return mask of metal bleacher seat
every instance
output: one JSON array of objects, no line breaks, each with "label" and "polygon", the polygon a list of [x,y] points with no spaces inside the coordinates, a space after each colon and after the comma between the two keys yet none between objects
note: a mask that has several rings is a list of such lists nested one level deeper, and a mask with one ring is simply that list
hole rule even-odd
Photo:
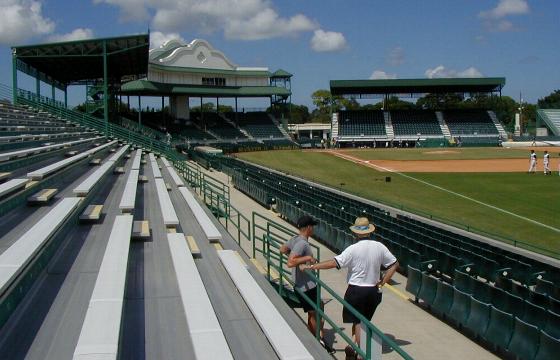
[{"label": "metal bleacher seat", "polygon": [[118,349],[121,326],[130,241],[133,219],[133,215],[118,215],[115,219],[106,248],[79,337],[73,356],[74,360],[91,359],[117,359]]},{"label": "metal bleacher seat", "polygon": [[0,296],[2,296],[14,280],[42,247],[50,238],[62,225],[68,217],[78,206],[81,200],[80,198],[71,197],[63,199],[58,203],[44,216],[38,221],[26,232],[14,243],[0,255]]},{"label": "metal bleacher seat", "polygon": [[40,180],[49,175],[71,164],[87,157],[90,155],[95,153],[115,144],[116,140],[108,143],[98,146],[90,150],[83,152],[71,157],[57,162],[49,165],[37,170],[28,173],[27,177],[33,180]]},{"label": "metal bleacher seat", "polygon": [[139,170],[140,168],[141,162],[142,150],[140,149],[138,149],[135,154],[135,156],[133,160],[132,167],[131,169],[134,170]]},{"label": "metal bleacher seat", "polygon": [[222,263],[250,310],[271,344],[280,359],[289,359],[312,360],[313,356],[308,351],[299,338],[286,321],[255,280],[241,261],[235,251],[229,250],[219,250],[218,255]]},{"label": "metal bleacher seat", "polygon": [[67,146],[71,146],[93,141],[101,138],[93,138],[87,139],[78,140],[57,144],[27,149],[12,151],[10,152],[0,153],[0,161],[6,161],[10,159],[15,158],[27,156],[34,154],[53,150],[63,148]]},{"label": "metal bleacher seat", "polygon": [[154,178],[162,178],[162,175],[157,162],[153,153],[151,153],[149,154],[150,158],[150,162]]},{"label": "metal bleacher seat", "polygon": [[139,170],[131,170],[126,182],[125,188],[120,201],[119,208],[123,212],[128,212],[133,211],[135,207],[136,193],[139,175]]},{"label": "metal bleacher seat", "polygon": [[87,178],[82,182],[75,188],[74,187],[73,193],[78,196],[86,196],[101,179],[108,174],[115,165],[118,160],[122,157],[126,149],[123,147],[109,158],[109,159],[98,168]]},{"label": "metal bleacher seat", "polygon": [[13,179],[1,184],[0,185],[0,198],[20,189],[24,187],[29,181],[29,179]]},{"label": "metal bleacher seat", "polygon": [[183,181],[172,166],[168,166],[170,167],[167,167],[167,170],[172,179],[174,183],[177,187],[184,187],[185,185]]},{"label": "metal bleacher seat", "polygon": [[187,203],[187,204],[193,213],[199,225],[200,225],[208,240],[213,241],[218,241],[222,239],[222,235],[218,229],[211,220],[210,218],[191,192],[185,187],[180,187],[179,190],[181,194]]},{"label": "metal bleacher seat", "polygon": [[179,221],[176,213],[168,193],[164,180],[160,178],[161,179],[155,179],[155,184],[164,224],[167,227],[174,227],[178,225]]},{"label": "metal bleacher seat", "polygon": [[193,345],[195,354],[197,359],[233,359],[232,355],[205,288],[192,255],[186,242],[184,234],[180,233],[169,233],[167,237],[173,265],[177,279],[181,301],[186,318],[190,339]]}]

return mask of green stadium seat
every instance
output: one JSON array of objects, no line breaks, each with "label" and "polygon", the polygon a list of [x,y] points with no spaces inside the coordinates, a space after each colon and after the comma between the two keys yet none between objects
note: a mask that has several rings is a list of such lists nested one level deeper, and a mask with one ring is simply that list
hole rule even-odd
[{"label": "green stadium seat", "polygon": [[525,300],[529,299],[531,290],[524,286],[512,281],[511,285],[511,289],[510,293],[519,297]]},{"label": "green stadium seat", "polygon": [[546,280],[541,278],[537,278],[536,281],[535,290],[536,292],[545,294],[550,295],[553,293],[554,285],[555,284],[551,281]]},{"label": "green stadium seat", "polygon": [[506,301],[505,306],[502,310],[512,314],[517,317],[522,317],[524,313],[525,306],[524,305],[524,301],[523,299],[519,297],[506,292]]},{"label": "green stadium seat", "polygon": [[557,339],[560,339],[560,315],[556,313],[549,311],[547,313],[547,320],[544,329],[545,332]]},{"label": "green stadium seat", "polygon": [[469,316],[464,326],[473,333],[477,337],[483,336],[486,332],[490,319],[490,312],[491,304],[482,302],[471,296]]},{"label": "green stadium seat", "polygon": [[431,307],[434,301],[436,295],[438,279],[430,275],[426,272],[422,272],[422,285],[418,294],[418,298],[422,300],[428,307]]},{"label": "green stadium seat", "polygon": [[473,277],[466,273],[462,272],[458,270],[455,270],[454,275],[453,286],[457,289],[468,294],[472,294],[475,280]]},{"label": "green stadium seat", "polygon": [[421,289],[422,285],[422,272],[418,269],[414,268],[409,265],[407,268],[407,274],[408,278],[407,279],[406,290],[411,293],[414,297],[414,301],[418,303],[418,295]]},{"label": "green stadium seat", "polygon": [[534,360],[549,360],[560,357],[560,339],[551,336],[546,332],[541,331],[539,341],[539,347],[536,355]]},{"label": "green stadium seat", "polygon": [[543,308],[531,303],[527,301],[524,301],[524,309],[523,316],[520,318],[524,321],[532,325],[534,325],[541,329],[545,326],[547,319],[547,311]]},{"label": "green stadium seat", "polygon": [[549,304],[548,309],[553,312],[559,314],[560,314],[560,301],[554,298],[549,296],[548,301],[549,299]]},{"label": "green stadium seat", "polygon": [[439,280],[437,283],[436,295],[432,304],[431,309],[432,312],[440,316],[447,316],[452,305],[453,301],[453,293],[454,289],[451,285],[443,281]]},{"label": "green stadium seat", "polygon": [[460,327],[464,325],[469,316],[470,306],[470,294],[461,291],[455,288],[453,294],[453,303],[449,312],[449,318],[455,322]]},{"label": "green stadium seat", "polygon": [[523,321],[518,318],[515,318],[514,323],[514,331],[509,345],[507,350],[510,353],[521,359],[530,360],[534,358],[537,352],[540,334],[538,328]]},{"label": "green stadium seat", "polygon": [[486,303],[492,303],[492,298],[494,294],[494,288],[491,284],[483,282],[477,279],[473,279],[473,289],[472,293],[475,298],[480,301]]},{"label": "green stadium seat", "polygon": [[482,338],[490,343],[491,343],[495,350],[498,348],[506,350],[508,346],[513,333],[514,321],[513,315],[502,311],[492,306],[490,309],[490,316],[488,326]]}]

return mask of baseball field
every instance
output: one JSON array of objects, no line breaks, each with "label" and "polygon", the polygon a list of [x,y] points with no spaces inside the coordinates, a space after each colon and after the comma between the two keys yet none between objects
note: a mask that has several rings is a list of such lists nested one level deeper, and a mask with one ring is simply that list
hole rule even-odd
[{"label": "baseball field", "polygon": [[[528,174],[529,149],[481,148],[421,149],[360,149],[338,150],[302,150],[244,153],[238,154],[240,158],[294,175],[302,177],[373,200],[441,221],[554,257],[560,258],[560,178],[558,171],[560,148],[548,148],[552,156],[551,168],[554,174],[544,177],[542,164],[543,148],[536,149],[538,160],[537,174]],[[385,181],[387,176],[392,177],[390,182]]]}]

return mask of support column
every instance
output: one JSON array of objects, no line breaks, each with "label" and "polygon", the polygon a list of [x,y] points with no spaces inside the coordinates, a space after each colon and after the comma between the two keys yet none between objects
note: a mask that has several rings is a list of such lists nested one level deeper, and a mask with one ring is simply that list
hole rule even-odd
[{"label": "support column", "polygon": [[164,106],[164,96],[162,96],[161,99],[161,119],[162,123],[165,127],[167,131],[167,128],[165,123]]},{"label": "support column", "polygon": [[109,118],[108,120],[109,115],[108,102],[108,76],[107,53],[107,45],[105,39],[103,42],[103,95],[104,111],[105,129],[105,133],[108,137],[108,124]]},{"label": "support column", "polygon": [[40,97],[41,91],[40,83],[40,79],[38,78],[36,78],[36,93],[38,97]]},{"label": "support column", "polygon": [[55,88],[54,84],[51,84],[51,93],[53,102],[53,106],[55,103]]},{"label": "support column", "polygon": [[235,97],[235,123],[238,124],[238,99],[239,98]]},{"label": "support column", "polygon": [[13,104],[16,105],[17,103],[17,93],[18,89],[17,72],[17,59],[16,50],[12,48],[12,72],[13,70],[12,77],[12,88]]},{"label": "support column", "polygon": [[66,110],[68,108],[67,97],[67,90],[68,86],[66,85],[64,89],[64,102]]},{"label": "support column", "polygon": [[142,107],[141,102],[141,96],[138,96],[138,102],[139,106],[138,113],[138,119],[139,125],[142,125],[141,118]]}]

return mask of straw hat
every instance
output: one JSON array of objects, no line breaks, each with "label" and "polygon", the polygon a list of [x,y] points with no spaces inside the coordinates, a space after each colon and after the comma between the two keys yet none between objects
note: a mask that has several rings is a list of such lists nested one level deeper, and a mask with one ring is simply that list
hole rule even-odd
[{"label": "straw hat", "polygon": [[357,217],[355,221],[354,225],[349,227],[351,231],[355,233],[355,234],[362,235],[371,233],[375,231],[375,227],[372,223],[371,225],[369,221],[366,217]]}]

